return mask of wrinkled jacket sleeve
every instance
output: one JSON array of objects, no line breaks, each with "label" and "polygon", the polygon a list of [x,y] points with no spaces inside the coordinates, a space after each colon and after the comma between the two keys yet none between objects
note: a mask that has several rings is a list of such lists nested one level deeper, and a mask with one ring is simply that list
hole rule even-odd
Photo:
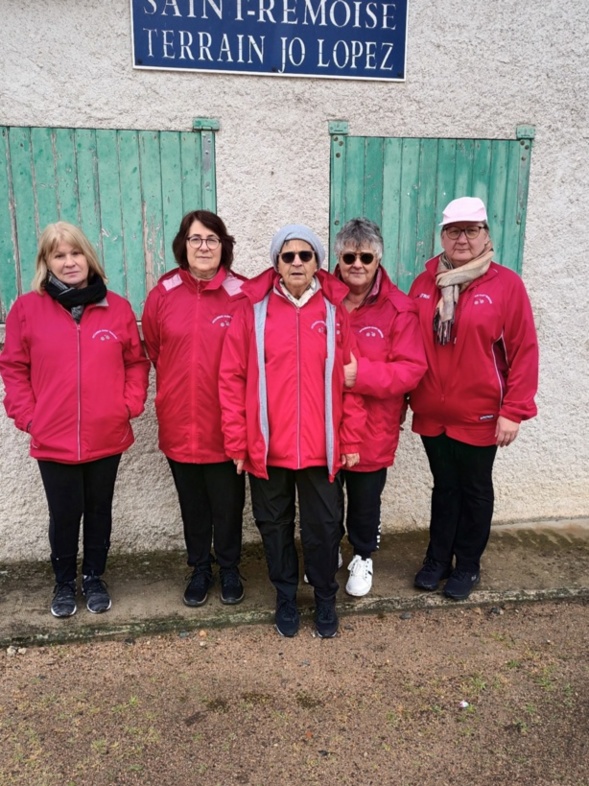
[{"label": "wrinkled jacket sleeve", "polygon": [[536,330],[531,305],[523,281],[518,277],[513,279],[512,291],[506,293],[506,314],[503,338],[507,357],[508,369],[505,392],[499,415],[518,423],[533,417],[538,413],[534,399],[538,388],[539,354]]},{"label": "wrinkled jacket sleeve", "polygon": [[125,300],[126,316],[126,339],[123,349],[123,360],[125,368],[125,385],[124,398],[131,418],[135,418],[143,412],[147,394],[148,380],[150,364],[142,345],[134,313],[129,303]]},{"label": "wrinkled jacket sleeve", "polygon": [[[344,389],[342,407],[343,405],[342,418],[339,431],[340,445],[341,454],[349,454],[358,453],[363,439],[366,420],[366,413],[361,395],[354,390]],[[343,307],[338,307],[338,315],[341,327],[343,344],[343,364],[349,363],[352,351],[355,357],[359,357],[359,351],[350,324],[348,313]]]},{"label": "wrinkled jacket sleeve", "polygon": [[7,316],[5,342],[4,349],[0,357],[0,372],[2,376],[5,388],[4,405],[8,416],[13,419],[17,428],[26,432],[28,426],[32,419],[35,407],[35,398],[32,387],[30,369],[30,347],[26,336],[25,317],[21,302],[17,300]]},{"label": "wrinkled jacket sleeve", "polygon": [[225,452],[232,459],[245,459],[247,455],[247,429],[246,412],[248,355],[252,338],[249,318],[251,306],[248,301],[243,303],[234,315],[224,341],[219,373],[219,391]]},{"label": "wrinkled jacket sleeve", "polygon": [[148,295],[144,308],[142,318],[142,328],[147,352],[150,359],[154,366],[157,366],[160,348],[159,306],[161,297],[158,289],[156,286]]},{"label": "wrinkled jacket sleeve", "polygon": [[375,361],[359,356],[356,382],[353,389],[357,393],[382,399],[405,394],[415,388],[427,370],[427,364],[421,331],[416,307],[411,304],[411,308],[398,312],[391,327],[391,341],[392,353],[388,361]]}]

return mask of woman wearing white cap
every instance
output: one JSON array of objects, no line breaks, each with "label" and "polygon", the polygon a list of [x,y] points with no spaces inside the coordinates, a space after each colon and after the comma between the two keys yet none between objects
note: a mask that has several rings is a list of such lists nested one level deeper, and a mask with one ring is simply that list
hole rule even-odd
[{"label": "woman wearing white cap", "polygon": [[415,578],[416,588],[435,591],[441,581],[448,578],[443,593],[454,600],[466,599],[480,579],[480,561],[490,534],[494,500],[492,470],[497,448],[508,446],[516,439],[521,421],[534,417],[537,411],[534,401],[538,378],[538,347],[531,306],[520,276],[492,261],[493,252],[484,204],[479,198],[465,197],[451,201],[443,212],[441,239],[443,253],[427,261],[425,271],[416,278],[409,293],[417,301],[429,369],[410,397],[414,431],[421,436],[434,479],[431,506],[430,539],[424,563]]},{"label": "woman wearing white cap", "polygon": [[342,306],[348,288],[320,268],[326,254],[316,233],[304,225],[287,225],[273,236],[270,252],[273,267],[243,285],[248,301],[236,312],[225,341],[220,372],[220,393],[226,454],[235,461],[239,473],[245,468],[250,475],[253,513],[263,541],[270,578],[277,592],[275,622],[280,635],[295,636],[300,625],[296,601],[299,570],[294,538],[296,495],[298,491],[301,537],[306,573],[315,593],[315,622],[319,637],[334,637],[338,628],[335,600],[338,585],[336,579],[342,510],[342,487],[336,476],[340,467],[353,467],[359,460],[358,450],[365,418],[360,396],[344,390],[344,364],[349,362],[354,346],[346,309]]}]

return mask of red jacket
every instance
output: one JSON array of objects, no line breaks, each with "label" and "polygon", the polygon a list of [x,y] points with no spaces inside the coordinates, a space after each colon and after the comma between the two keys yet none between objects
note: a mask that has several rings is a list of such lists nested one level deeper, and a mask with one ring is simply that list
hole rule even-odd
[{"label": "red jacket", "polygon": [[175,461],[187,463],[220,463],[228,460],[223,442],[218,386],[219,365],[222,347],[229,324],[242,297],[241,290],[244,279],[221,267],[211,281],[198,281],[186,270],[178,269],[165,274],[147,297],[142,319],[142,325],[148,353],[155,367],[157,390],[155,404],[159,427],[159,447],[165,455]]},{"label": "red jacket", "polygon": [[127,300],[110,291],[102,302],[86,305],[79,325],[70,313],[49,295],[32,292],[18,298],[7,316],[5,346],[0,359],[0,369],[6,392],[4,403],[8,415],[18,428],[31,434],[30,455],[35,458],[69,464],[92,461],[123,452],[134,442],[130,419],[143,413],[147,391],[149,364],[143,349],[132,309]]},{"label": "red jacket", "polygon": [[518,423],[537,414],[534,398],[538,383],[538,346],[531,305],[521,278],[509,269],[493,262],[485,275],[475,280],[460,295],[456,311],[452,342],[445,346],[438,345],[433,330],[434,311],[441,294],[435,280],[439,256],[426,262],[426,270],[415,279],[409,294],[417,301],[428,362],[428,371],[409,398],[413,412],[413,431],[425,436],[436,436],[444,432],[450,437],[469,444],[482,446],[495,444],[496,421],[499,415]]},{"label": "red jacket", "polygon": [[[347,313],[342,303],[348,289],[325,271],[316,274],[322,288],[300,309],[285,297],[278,287],[279,277],[274,269],[269,269],[243,286],[249,299],[236,313],[224,345],[220,374],[220,392],[226,452],[233,459],[245,459],[245,468],[255,476],[267,478],[267,465],[298,469],[314,466],[327,466],[332,479],[340,468],[340,455],[358,452],[365,416],[360,397],[353,393],[344,393],[343,365],[349,361],[354,344]],[[265,358],[261,374],[258,357]]]},{"label": "red jacket", "polygon": [[[427,363],[419,323],[417,308],[413,301],[393,284],[385,270],[380,267],[371,293],[362,305],[350,313],[350,320],[360,354],[354,392],[362,395],[367,415],[366,426],[360,450],[360,462],[352,471],[374,471],[393,465],[399,438],[401,417],[405,407],[405,395],[417,385],[427,369]],[[335,272],[339,278],[339,267]]]}]

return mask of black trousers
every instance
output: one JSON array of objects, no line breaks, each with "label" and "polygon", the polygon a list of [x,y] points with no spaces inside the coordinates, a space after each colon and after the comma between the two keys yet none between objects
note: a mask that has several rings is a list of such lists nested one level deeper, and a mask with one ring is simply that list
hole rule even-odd
[{"label": "black trousers", "polygon": [[297,470],[268,466],[269,480],[250,477],[253,514],[262,537],[270,579],[279,594],[292,600],[296,599],[299,575],[298,557],[295,545],[295,506],[297,491],[298,497],[301,541],[306,574],[314,589],[316,601],[334,601],[338,588],[336,577],[339,545],[341,538],[341,530],[343,494],[339,475],[332,484],[329,480],[327,467],[313,467]]},{"label": "black trousers", "polygon": [[183,463],[168,459],[178,495],[183,523],[188,565],[194,567],[210,568],[213,560],[211,550],[213,546],[216,559],[221,568],[233,568],[239,564],[241,554],[243,509],[245,500],[245,476],[237,474],[233,461],[205,464]]},{"label": "black trousers", "polygon": [[77,572],[77,558],[81,519],[83,519],[83,554],[82,575],[101,576],[105,571],[112,527],[112,504],[117,473],[121,454],[90,462],[75,464],[65,464],[43,460],[38,461],[49,509],[49,540],[51,548],[51,559],[57,583],[76,580]]},{"label": "black trousers", "polygon": [[381,496],[386,482],[387,468],[366,472],[354,472],[342,469],[342,475],[346,490],[346,527],[348,539],[353,547],[354,554],[364,558],[370,557],[372,553],[378,549],[380,543],[381,521]]},{"label": "black trousers", "polygon": [[489,539],[494,503],[494,492],[492,480],[492,469],[497,450],[496,446],[473,446],[450,438],[444,434],[436,437],[422,437],[434,481],[431,504],[430,539],[427,556],[443,563],[450,563],[455,556],[457,570],[474,571],[480,570],[480,560]]}]

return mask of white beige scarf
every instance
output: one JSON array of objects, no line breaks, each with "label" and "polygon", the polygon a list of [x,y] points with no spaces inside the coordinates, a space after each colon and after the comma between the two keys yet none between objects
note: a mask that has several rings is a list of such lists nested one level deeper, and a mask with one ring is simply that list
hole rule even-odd
[{"label": "white beige scarf", "polygon": [[441,254],[436,274],[436,283],[441,291],[441,297],[436,307],[434,318],[434,331],[440,344],[445,345],[450,341],[455,315],[456,306],[458,302],[460,293],[473,281],[482,276],[487,272],[490,266],[493,254],[493,248],[489,240],[485,246],[481,254],[467,263],[457,268],[453,268],[445,253]]}]

